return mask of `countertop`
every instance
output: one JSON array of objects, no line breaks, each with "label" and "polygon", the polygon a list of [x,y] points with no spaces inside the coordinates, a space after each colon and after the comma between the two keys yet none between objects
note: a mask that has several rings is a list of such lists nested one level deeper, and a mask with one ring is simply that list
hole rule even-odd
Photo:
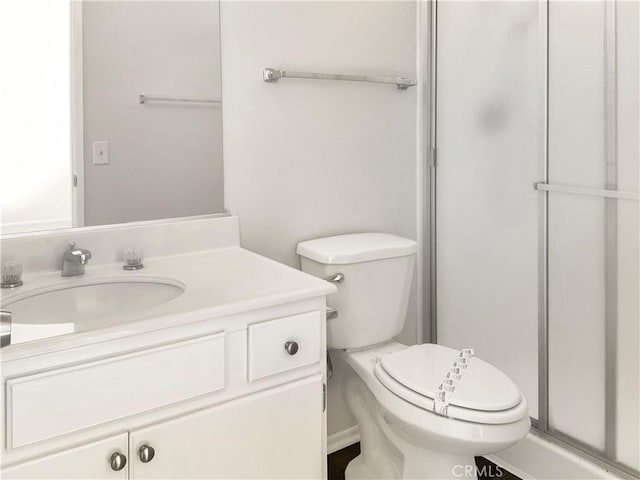
[{"label": "countertop", "polygon": [[219,249],[162,257],[144,258],[144,269],[136,271],[123,271],[121,263],[97,265],[87,264],[85,274],[77,277],[61,277],[60,271],[42,273],[24,277],[24,285],[9,293],[1,292],[3,306],[27,295],[35,290],[44,290],[54,285],[59,289],[101,282],[110,279],[118,281],[139,280],[162,280],[185,287],[184,293],[166,303],[112,318],[90,321],[77,322],[74,333],[4,347],[1,354],[3,362],[35,355],[106,340],[204,320],[212,319],[331,294],[336,291],[336,287],[327,282],[239,247],[228,247]]}]

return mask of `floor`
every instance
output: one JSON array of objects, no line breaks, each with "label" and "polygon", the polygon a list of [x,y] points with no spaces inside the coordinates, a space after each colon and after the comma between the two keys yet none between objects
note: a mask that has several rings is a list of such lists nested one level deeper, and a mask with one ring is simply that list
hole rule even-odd
[{"label": "floor", "polygon": [[[357,456],[360,452],[360,444],[358,443],[333,453],[328,456],[328,480],[344,480],[344,476],[345,470],[349,461]],[[476,457],[476,463],[478,480],[498,479],[503,480],[521,480],[521,479],[491,462],[483,457]]]}]

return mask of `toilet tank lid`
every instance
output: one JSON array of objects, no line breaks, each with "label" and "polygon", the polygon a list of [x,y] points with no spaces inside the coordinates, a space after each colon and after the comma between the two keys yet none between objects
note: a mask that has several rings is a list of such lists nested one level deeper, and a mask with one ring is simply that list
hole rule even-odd
[{"label": "toilet tank lid", "polygon": [[297,253],[301,256],[325,264],[349,264],[410,255],[416,253],[417,245],[415,241],[395,235],[384,233],[357,233],[321,238],[302,242],[297,245]]}]

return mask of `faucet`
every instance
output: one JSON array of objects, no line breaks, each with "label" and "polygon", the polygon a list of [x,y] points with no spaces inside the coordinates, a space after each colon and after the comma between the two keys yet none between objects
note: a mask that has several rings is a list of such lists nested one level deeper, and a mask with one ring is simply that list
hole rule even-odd
[{"label": "faucet", "polygon": [[10,345],[11,341],[11,332],[12,312],[5,310],[0,310],[1,329],[0,344],[0,348]]},{"label": "faucet", "polygon": [[91,252],[88,250],[75,247],[75,243],[69,243],[69,249],[63,254],[62,271],[62,277],[81,275],[85,273],[85,266],[91,258]]}]

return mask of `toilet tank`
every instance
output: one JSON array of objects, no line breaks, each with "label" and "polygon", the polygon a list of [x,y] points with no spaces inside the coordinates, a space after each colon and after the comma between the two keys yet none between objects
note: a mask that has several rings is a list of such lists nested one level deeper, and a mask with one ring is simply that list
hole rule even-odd
[{"label": "toilet tank", "polygon": [[405,320],[409,295],[415,265],[416,241],[385,233],[360,233],[315,239],[299,243],[296,251],[301,257],[302,270],[315,276],[327,279],[338,273],[345,275],[343,281],[336,284],[338,291],[327,298],[328,305],[338,310],[338,317],[327,322],[327,344],[329,348],[340,349],[365,347],[390,340],[402,331]]}]

